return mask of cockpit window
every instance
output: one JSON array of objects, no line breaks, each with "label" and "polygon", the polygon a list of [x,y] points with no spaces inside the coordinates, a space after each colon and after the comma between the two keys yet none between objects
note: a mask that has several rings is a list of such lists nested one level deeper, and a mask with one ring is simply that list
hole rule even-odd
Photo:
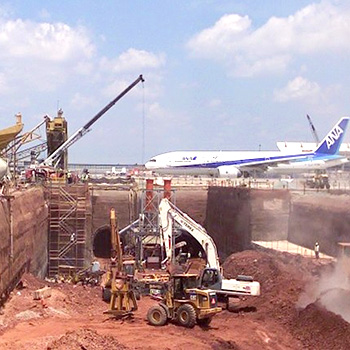
[{"label": "cockpit window", "polygon": [[150,160],[148,161],[150,162],[156,162],[156,159],[152,159]]}]

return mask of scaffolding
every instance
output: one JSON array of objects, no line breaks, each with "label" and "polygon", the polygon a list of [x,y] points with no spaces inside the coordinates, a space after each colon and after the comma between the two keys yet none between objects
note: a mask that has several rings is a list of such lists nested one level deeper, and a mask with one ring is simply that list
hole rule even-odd
[{"label": "scaffolding", "polygon": [[175,191],[171,189],[171,180],[164,180],[164,188],[153,188],[153,179],[146,179],[146,188],[141,191],[140,202],[140,216],[138,222],[138,229],[134,231],[136,239],[136,258],[138,261],[142,261],[146,258],[145,253],[145,249],[149,246],[153,251],[157,245],[160,250],[160,255],[164,255],[161,243],[161,238],[159,222],[159,204],[162,198],[167,198],[175,204],[176,200]]},{"label": "scaffolding", "polygon": [[88,189],[86,184],[63,185],[56,183],[52,183],[48,186],[49,196],[49,229],[48,246],[49,256],[48,273],[49,277],[54,277],[58,275],[68,275],[76,272],[84,268],[86,245],[86,227],[87,213]]}]

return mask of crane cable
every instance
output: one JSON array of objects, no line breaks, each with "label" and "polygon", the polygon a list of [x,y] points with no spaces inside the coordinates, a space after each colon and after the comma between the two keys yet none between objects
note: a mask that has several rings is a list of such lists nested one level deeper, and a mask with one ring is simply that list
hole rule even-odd
[{"label": "crane cable", "polygon": [[144,164],[145,156],[145,93],[144,82],[142,81],[142,119],[142,155],[141,164]]}]

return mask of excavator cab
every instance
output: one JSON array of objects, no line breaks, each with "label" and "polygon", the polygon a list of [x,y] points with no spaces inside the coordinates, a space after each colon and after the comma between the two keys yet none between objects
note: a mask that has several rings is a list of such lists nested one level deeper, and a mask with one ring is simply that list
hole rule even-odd
[{"label": "excavator cab", "polygon": [[203,271],[201,276],[199,285],[206,288],[216,289],[220,289],[221,287],[221,281],[222,279],[220,274],[218,270],[213,268],[205,268]]}]

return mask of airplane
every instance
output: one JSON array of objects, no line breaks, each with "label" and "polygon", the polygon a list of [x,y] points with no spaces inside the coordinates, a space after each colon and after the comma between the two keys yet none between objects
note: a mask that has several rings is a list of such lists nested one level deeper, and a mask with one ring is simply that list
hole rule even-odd
[{"label": "airplane", "polygon": [[237,178],[241,176],[245,173],[254,170],[262,170],[277,173],[325,169],[348,162],[347,158],[339,155],[339,148],[344,136],[349,121],[349,117],[342,117],[325,137],[315,151],[311,151],[307,153],[300,152],[292,154],[279,151],[176,151],[164,153],[151,158],[145,165],[146,169],[158,174],[171,175],[203,175],[228,178]]}]

